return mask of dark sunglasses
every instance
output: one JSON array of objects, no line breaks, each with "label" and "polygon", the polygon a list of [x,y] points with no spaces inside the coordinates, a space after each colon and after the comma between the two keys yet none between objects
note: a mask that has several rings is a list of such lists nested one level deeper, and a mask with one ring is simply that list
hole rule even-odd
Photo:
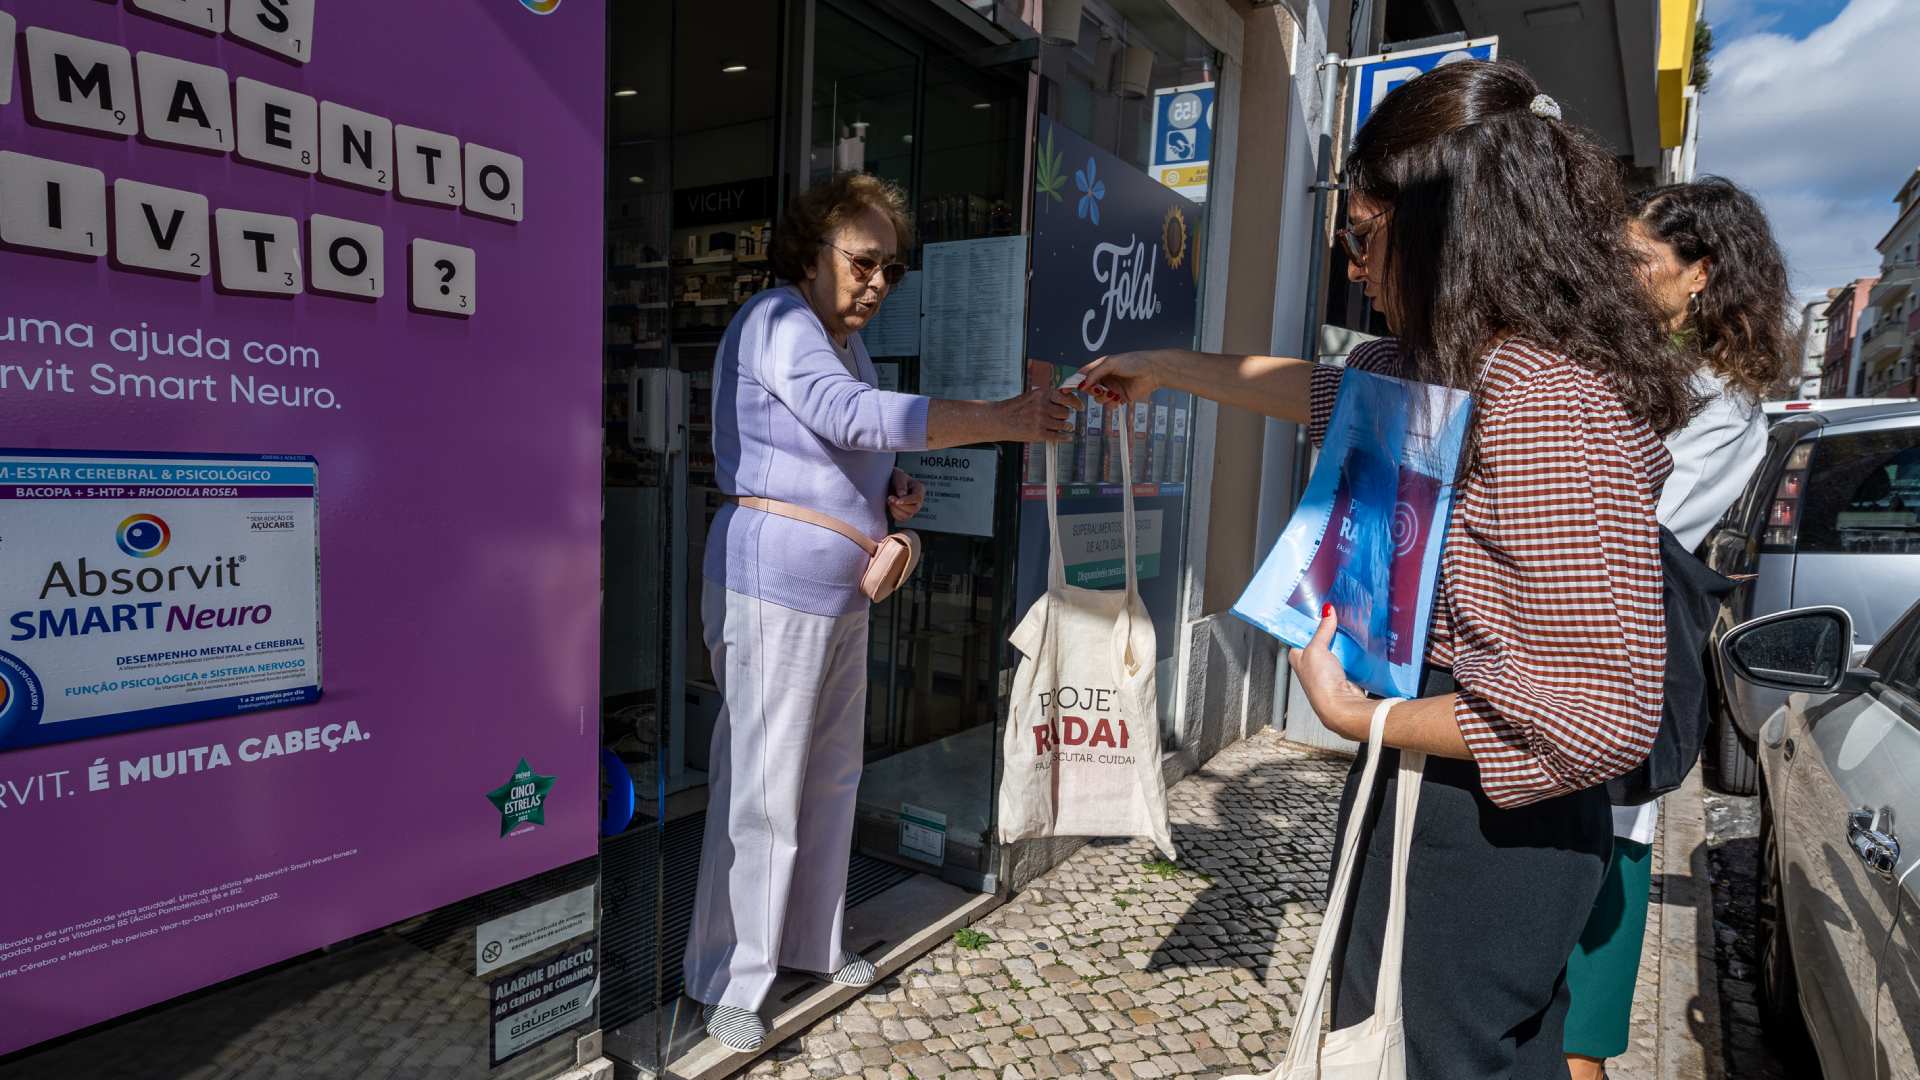
[{"label": "dark sunglasses", "polygon": [[844,256],[858,279],[862,281],[870,281],[876,271],[880,272],[885,283],[890,287],[897,285],[909,271],[907,265],[897,261],[883,263],[872,258],[851,253],[835,245],[828,244],[835,250]]},{"label": "dark sunglasses", "polygon": [[1350,261],[1361,262],[1365,260],[1368,246],[1371,237],[1378,227],[1362,232],[1356,230],[1386,216],[1391,210],[1384,210],[1359,222],[1336,231],[1336,237],[1342,245]]}]

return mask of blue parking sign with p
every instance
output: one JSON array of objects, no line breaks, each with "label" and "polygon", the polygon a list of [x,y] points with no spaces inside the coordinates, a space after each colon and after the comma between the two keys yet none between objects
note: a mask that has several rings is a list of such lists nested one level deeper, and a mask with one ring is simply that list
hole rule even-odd
[{"label": "blue parking sign with p", "polygon": [[1393,90],[1419,76],[1446,64],[1461,60],[1497,60],[1498,37],[1488,37],[1380,55],[1356,58],[1343,62],[1353,73],[1354,120],[1348,138],[1364,125],[1373,110]]}]

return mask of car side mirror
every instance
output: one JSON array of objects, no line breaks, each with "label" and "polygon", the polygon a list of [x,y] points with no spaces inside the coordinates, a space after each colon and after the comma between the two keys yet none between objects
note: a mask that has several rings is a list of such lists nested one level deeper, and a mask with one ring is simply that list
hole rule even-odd
[{"label": "car side mirror", "polygon": [[1853,648],[1853,624],[1849,613],[1841,607],[1824,606],[1795,609],[1757,618],[1736,627],[1723,637],[1720,647],[1724,666],[1742,679],[1758,686],[1787,691],[1820,694],[1832,693],[1848,681]]}]

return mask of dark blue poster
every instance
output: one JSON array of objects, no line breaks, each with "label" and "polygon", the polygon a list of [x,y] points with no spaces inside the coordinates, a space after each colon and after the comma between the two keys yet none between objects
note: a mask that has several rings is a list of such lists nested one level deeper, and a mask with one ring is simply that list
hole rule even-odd
[{"label": "dark blue poster", "polygon": [[1197,239],[1201,208],[1139,170],[1043,115],[1037,132],[1035,220],[1029,306],[1028,348],[1030,357],[1076,367],[1107,353],[1162,347],[1192,347],[1195,330],[1200,263]]},{"label": "dark blue poster", "polygon": [[[1028,314],[1028,356],[1056,365],[1056,381],[1101,355],[1139,349],[1194,346],[1197,327],[1201,208],[1145,173],[1042,115],[1036,149],[1034,235]],[[1165,392],[1121,410],[1090,403],[1078,414],[1076,439],[1056,450],[1064,562],[1069,583],[1090,589],[1124,586],[1121,461],[1123,444],[1131,460],[1137,511],[1136,558],[1142,598],[1154,620],[1160,660],[1170,660],[1177,640],[1187,504],[1185,495],[1193,401],[1189,395]],[[1048,552],[1044,463],[1030,451],[1022,492],[1017,607],[1024,611],[1046,588]]]}]

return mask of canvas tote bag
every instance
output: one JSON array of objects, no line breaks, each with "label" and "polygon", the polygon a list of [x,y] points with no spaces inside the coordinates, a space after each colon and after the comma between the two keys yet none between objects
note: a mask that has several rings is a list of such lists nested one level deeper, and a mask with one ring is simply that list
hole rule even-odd
[{"label": "canvas tote bag", "polygon": [[1374,788],[1387,711],[1401,699],[1387,699],[1377,706],[1371,718],[1366,762],[1340,849],[1340,860],[1284,1060],[1264,1077],[1240,1076],[1228,1080],[1406,1080],[1402,1017],[1401,974],[1405,924],[1408,865],[1425,759],[1424,753],[1400,750],[1390,898],[1372,1016],[1358,1024],[1324,1034],[1323,995],[1329,981],[1334,950],[1349,902],[1354,868],[1365,855],[1361,837],[1365,808]]},{"label": "canvas tote bag", "polygon": [[1156,636],[1139,592],[1135,547],[1135,503],[1127,439],[1121,439],[1125,590],[1097,590],[1068,585],[1060,538],[1055,453],[1044,452],[1050,549],[1049,590],[1031,606],[1010,640],[1023,656],[1015,673],[1009,717],[1003,738],[1004,770],[998,793],[998,830],[1002,842],[1054,836],[1148,837],[1169,859],[1176,856],[1167,820],[1155,676]]}]

